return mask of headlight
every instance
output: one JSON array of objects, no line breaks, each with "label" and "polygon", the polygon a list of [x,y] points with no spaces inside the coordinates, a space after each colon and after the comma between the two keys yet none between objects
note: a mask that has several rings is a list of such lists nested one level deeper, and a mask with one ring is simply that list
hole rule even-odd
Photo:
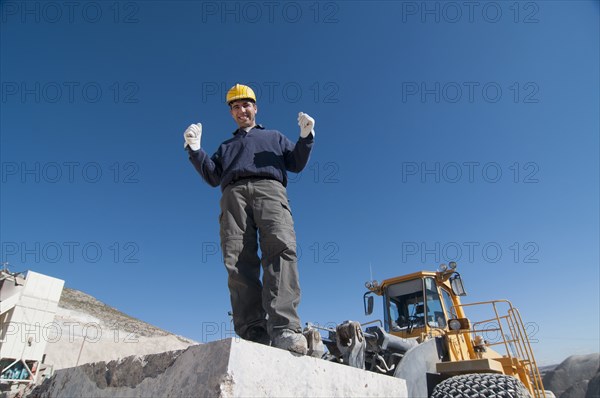
[{"label": "headlight", "polygon": [[450,320],[448,325],[451,330],[460,330],[461,326],[461,322],[460,321],[456,319],[451,319],[453,320]]}]

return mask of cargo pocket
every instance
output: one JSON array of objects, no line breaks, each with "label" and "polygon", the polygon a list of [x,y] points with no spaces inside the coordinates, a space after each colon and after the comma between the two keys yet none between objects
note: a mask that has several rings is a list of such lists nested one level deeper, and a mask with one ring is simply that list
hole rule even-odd
[{"label": "cargo pocket", "polygon": [[283,223],[292,226],[293,224],[293,220],[291,208],[289,204],[290,203],[285,203],[281,202],[281,205],[283,209],[282,220]]}]

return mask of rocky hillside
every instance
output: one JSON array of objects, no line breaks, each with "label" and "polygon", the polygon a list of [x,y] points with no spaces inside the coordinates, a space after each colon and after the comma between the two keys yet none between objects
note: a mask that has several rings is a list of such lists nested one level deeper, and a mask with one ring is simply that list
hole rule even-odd
[{"label": "rocky hillside", "polygon": [[96,319],[101,320],[106,324],[119,325],[122,330],[127,332],[131,332],[142,336],[151,337],[172,335],[172,334],[121,312],[107,305],[93,297],[80,291],[68,288],[64,288],[60,299],[59,306],[62,313],[72,311],[83,313]]},{"label": "rocky hillside", "polygon": [[143,355],[181,349],[197,343],[193,341],[171,333],[129,316],[107,305],[87,294],[73,289],[65,288],[62,293],[54,323],[48,328],[46,354],[45,363],[51,365],[55,370],[91,362],[108,361],[132,355]]},{"label": "rocky hillside", "polygon": [[552,370],[546,372],[544,376],[543,381],[545,388],[554,392],[557,398],[600,398],[600,353],[586,355],[570,356]]}]

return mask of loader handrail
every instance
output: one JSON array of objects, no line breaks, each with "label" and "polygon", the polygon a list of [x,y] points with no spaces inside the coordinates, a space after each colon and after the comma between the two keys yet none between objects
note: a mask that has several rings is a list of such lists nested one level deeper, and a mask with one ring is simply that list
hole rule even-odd
[{"label": "loader handrail", "polygon": [[[492,331],[499,332],[500,341],[496,342],[485,342],[485,346],[500,345],[504,346],[505,353],[504,357],[509,358],[510,362],[517,361],[526,371],[525,375],[527,380],[526,385],[534,397],[538,398],[542,397],[546,398],[542,380],[524,324],[519,311],[513,307],[511,302],[507,300],[494,300],[456,305],[453,307],[466,307],[483,306],[491,307],[493,313],[492,317],[481,321],[473,322],[470,329],[462,330],[459,333],[463,334],[468,341],[479,332],[488,332]],[[509,307],[502,315],[499,306],[503,304]],[[492,327],[481,327],[482,325],[491,324]]]}]

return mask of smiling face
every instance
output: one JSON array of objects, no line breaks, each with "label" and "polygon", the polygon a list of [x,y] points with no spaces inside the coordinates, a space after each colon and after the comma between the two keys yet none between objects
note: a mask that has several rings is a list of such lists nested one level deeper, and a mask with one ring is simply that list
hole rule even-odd
[{"label": "smiling face", "polygon": [[254,127],[256,124],[255,120],[255,116],[257,113],[257,105],[252,101],[243,99],[241,100],[233,101],[230,105],[230,112],[237,125],[241,128]]}]

